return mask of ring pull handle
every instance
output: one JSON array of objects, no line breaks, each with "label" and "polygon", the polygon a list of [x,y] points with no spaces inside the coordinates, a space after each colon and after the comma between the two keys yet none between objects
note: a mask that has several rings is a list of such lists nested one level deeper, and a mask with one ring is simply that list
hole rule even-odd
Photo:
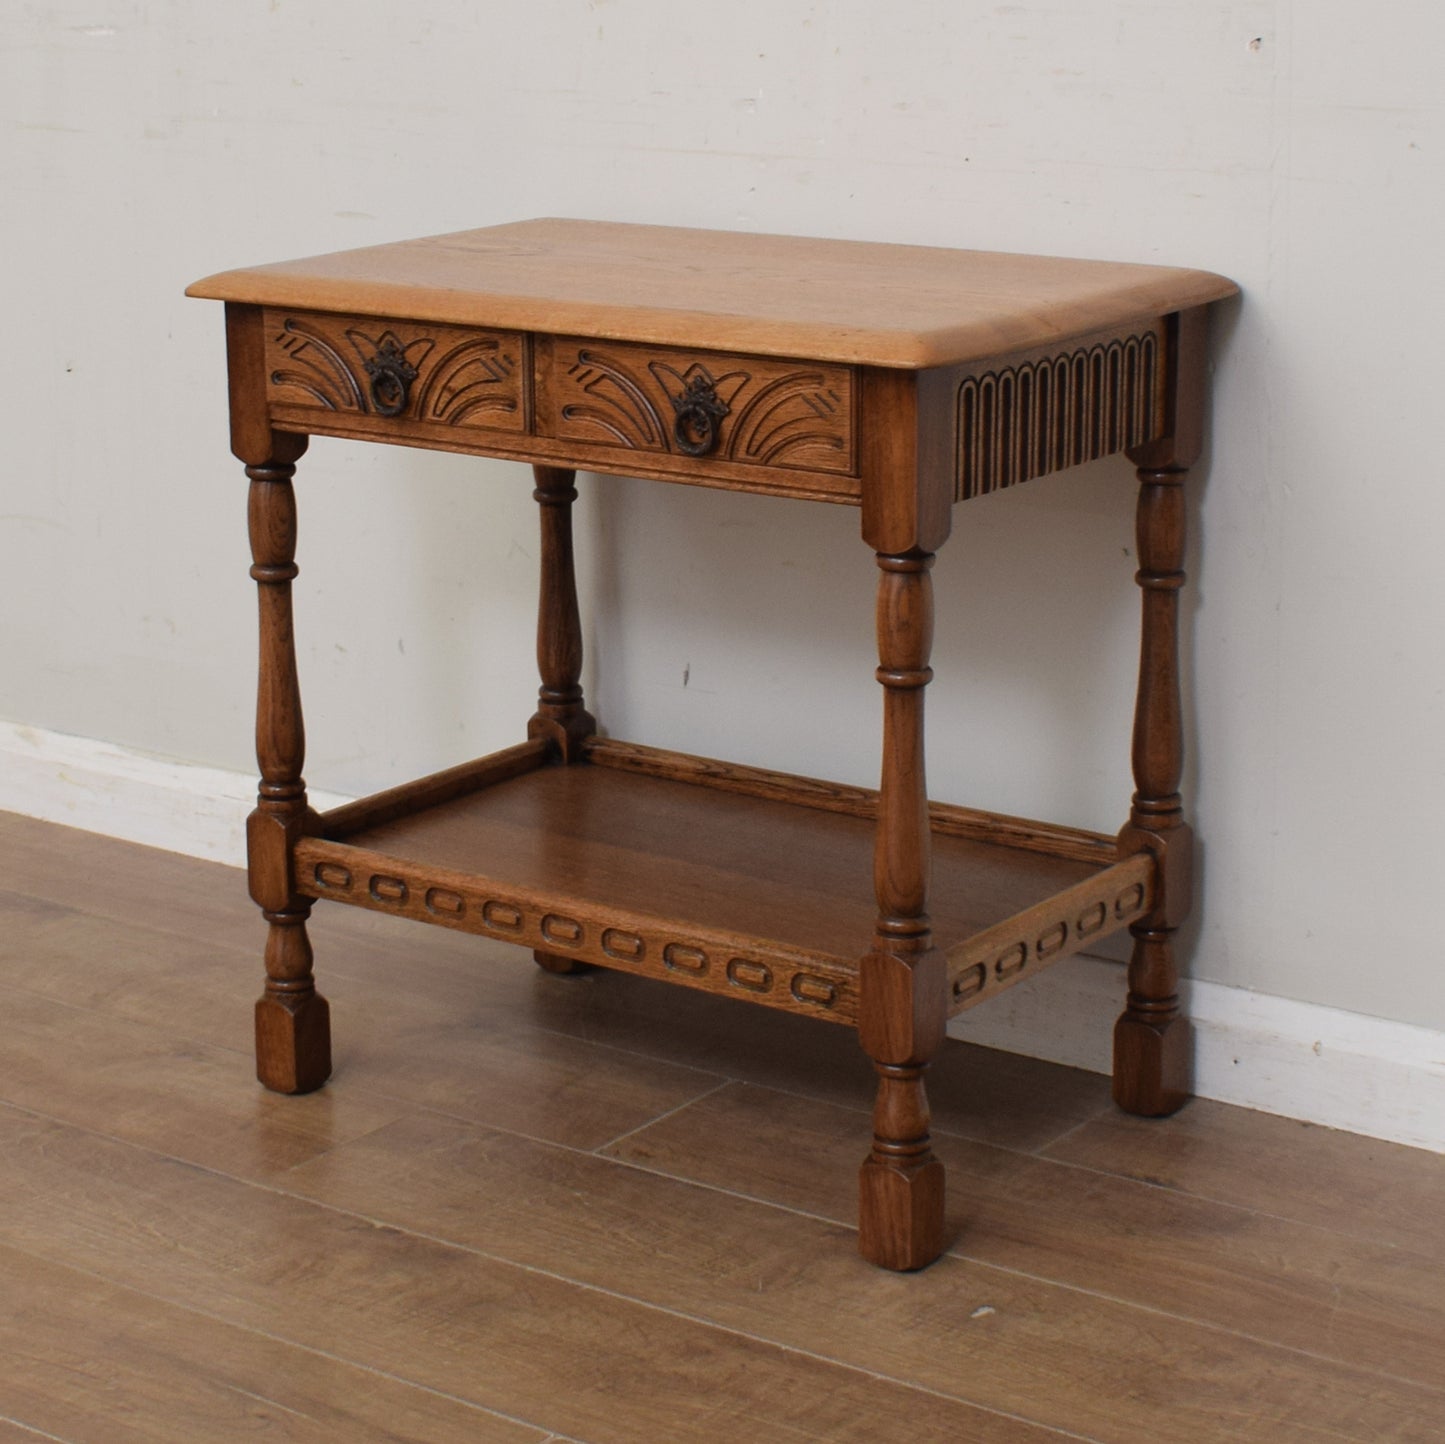
[{"label": "ring pull handle", "polygon": [[681,394],[670,396],[674,409],[674,441],[679,451],[688,456],[699,457],[709,454],[716,446],[718,439],[718,422],[729,413],[730,407],[718,396],[713,378],[700,368],[686,383]]},{"label": "ring pull handle", "polygon": [[383,416],[398,416],[407,409],[410,387],[419,374],[417,368],[409,362],[403,350],[395,339],[388,336],[382,342],[376,354],[363,362],[370,379],[370,397],[376,412]]}]

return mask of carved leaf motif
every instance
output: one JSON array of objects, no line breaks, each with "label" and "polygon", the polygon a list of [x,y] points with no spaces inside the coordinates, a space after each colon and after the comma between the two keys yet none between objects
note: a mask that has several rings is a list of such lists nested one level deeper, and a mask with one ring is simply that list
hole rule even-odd
[{"label": "carved leaf motif", "polygon": [[368,409],[362,385],[340,352],[320,333],[294,318],[288,318],[275,338],[275,344],[287,358],[289,365],[272,370],[271,379],[273,385],[298,389],[329,410],[364,412]]},{"label": "carved leaf motif", "polygon": [[[691,364],[684,373],[660,361],[649,362],[649,369],[667,394],[675,415],[672,436],[673,449],[692,456],[705,456],[713,450],[717,442],[720,426],[731,410],[731,400],[750,378],[747,372],[734,371],[716,380],[702,363]],[[667,377],[675,384],[670,386]]]},{"label": "carved leaf motif", "polygon": [[278,404],[381,417],[399,416],[433,425],[520,431],[523,419],[523,341],[514,333],[486,333],[450,326],[426,327],[424,334],[411,324],[389,326],[378,319],[270,314],[267,347],[271,396]]},{"label": "carved leaf motif", "polygon": [[360,358],[368,379],[367,388],[372,409],[385,416],[401,415],[408,407],[410,383],[419,375],[420,367],[436,344],[430,337],[421,337],[404,344],[393,330],[388,329],[375,338],[357,329],[349,329],[345,334]]},{"label": "carved leaf motif", "polygon": [[404,344],[394,331],[387,329],[374,338],[357,329],[348,329],[345,334],[363,363],[381,353],[391,351],[398,353],[412,366],[419,369],[435,345],[434,339],[422,337]]},{"label": "carved leaf motif", "polygon": [[658,409],[638,381],[618,363],[591,349],[581,349],[576,362],[568,369],[567,376],[589,399],[589,403],[569,403],[562,408],[564,419],[586,421],[598,426],[621,444],[635,449],[666,450],[668,430]]},{"label": "carved leaf motif", "polygon": [[773,464],[792,451],[814,447],[837,450],[845,448],[843,401],[824,374],[815,370],[788,374],[758,389],[737,417],[728,440],[727,457],[765,465]]},{"label": "carved leaf motif", "polygon": [[[691,364],[684,373],[665,363],[654,360],[648,368],[674,401],[700,385],[714,394],[724,407],[730,410],[735,397],[751,378],[748,372],[732,371],[715,380],[706,367],[699,363]],[[671,385],[664,377],[671,378]]]},{"label": "carved leaf motif", "polygon": [[423,419],[458,425],[475,413],[485,411],[515,412],[517,408],[515,389],[510,383],[516,369],[515,358],[503,352],[497,338],[485,337],[464,342],[444,354],[428,374],[417,402],[417,415]]},{"label": "carved leaf motif", "polygon": [[[681,425],[698,447],[693,453],[757,466],[777,465],[845,472],[852,463],[852,423],[848,373],[841,368],[812,368],[781,372],[779,363],[760,359],[756,367],[711,368],[705,362],[638,354],[634,361],[627,348],[609,349],[586,345],[567,353],[577,359],[564,372],[558,367],[558,414],[564,434],[621,445],[632,449],[675,452],[687,449],[676,433]],[[700,411],[708,412],[706,427],[700,425]]]}]

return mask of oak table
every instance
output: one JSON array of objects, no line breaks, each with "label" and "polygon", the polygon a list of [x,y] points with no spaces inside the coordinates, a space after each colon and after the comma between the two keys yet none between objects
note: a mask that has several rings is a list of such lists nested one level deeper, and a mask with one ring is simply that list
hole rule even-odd
[{"label": "oak table", "polygon": [[[259,800],[248,827],[250,889],[268,924],[265,991],[255,1010],[258,1077],[271,1090],[317,1089],[330,1075],[329,1008],[314,986],[306,922],[314,900],[329,899],[521,944],[554,972],[601,965],[853,1027],[879,1075],[871,1150],[861,1166],[859,1245],[866,1259],[893,1269],[923,1267],[943,1249],[943,1167],[931,1151],[924,1074],[953,1015],[1126,926],[1134,937],[1127,996],[1114,1036],[1114,1097],[1127,1111],[1156,1116],[1178,1109],[1190,1091],[1190,1036],[1178,1002],[1172,938],[1189,908],[1191,833],[1182,816],[1178,623],[1187,471],[1201,452],[1207,308],[1236,289],[1215,274],[1162,267],[561,220],[538,220],[228,272],[194,284],[187,294],[226,302],[232,446],[250,478],[250,534],[260,599]],[[570,514],[576,468],[857,507],[878,567],[877,634],[883,717],[881,783],[877,792],[659,750],[600,735],[584,706]],[[296,575],[294,465],[315,433],[530,461],[542,528],[538,706],[519,745],[319,815],[307,803],[290,585]],[[959,502],[1120,451],[1139,467],[1138,554],[1144,625],[1132,758],[1137,792],[1117,838],[929,802],[924,781],[924,696],[934,622],[929,570]]]}]

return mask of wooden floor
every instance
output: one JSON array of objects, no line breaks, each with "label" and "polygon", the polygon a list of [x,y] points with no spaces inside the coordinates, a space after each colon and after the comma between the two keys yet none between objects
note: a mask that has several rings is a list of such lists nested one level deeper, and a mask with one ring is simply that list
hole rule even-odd
[{"label": "wooden floor", "polygon": [[377,1441],[1034,1441],[1445,1441],[1445,1158],[1205,1102],[1154,1124],[1115,1113],[1102,1077],[955,1044],[934,1071],[935,1122],[950,1175],[951,1253],[919,1276],[885,1275],[856,1258],[851,1225],[857,1164],[866,1146],[871,1074],[849,1032],[620,975],[554,978],[511,948],[337,906],[318,906],[312,935],[335,1026],[336,1077],[323,1093],[296,1100],[267,1095],[253,1082],[248,1039],[261,927],[235,871],[0,814],[0,982],[0,1441]]}]

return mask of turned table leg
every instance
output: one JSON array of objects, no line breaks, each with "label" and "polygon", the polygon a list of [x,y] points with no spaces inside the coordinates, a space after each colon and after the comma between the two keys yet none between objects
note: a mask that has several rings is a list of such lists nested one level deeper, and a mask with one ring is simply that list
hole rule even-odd
[{"label": "turned table leg", "polygon": [[1186,482],[1203,448],[1205,398],[1207,389],[1207,316],[1203,308],[1177,314],[1171,321],[1171,389],[1166,434],[1128,453],[1138,468],[1137,544],[1142,605],[1140,669],[1132,748],[1135,790],[1128,823],[1119,836],[1123,853],[1152,852],[1157,866],[1155,902],[1151,912],[1130,927],[1133,938],[1126,1007],[1114,1029],[1113,1095],[1121,1109],[1144,1116],[1163,1116],[1178,1110],[1192,1093],[1192,1043],[1190,1025],[1180,1010],[1174,940],[1192,905],[1193,833],[1184,821],[1180,789],[1183,767],[1179,605],[1186,535]]},{"label": "turned table leg", "polygon": [[301,1094],[322,1086],[331,1071],[328,1003],[316,990],[312,976],[312,952],[305,927],[312,903],[292,892],[291,851],[298,838],[315,829],[301,773],[304,759],[304,733],[293,634],[291,583],[295,575],[296,511],[292,480],[295,468],[291,459],[304,449],[304,438],[290,438],[289,457],[249,466],[249,531],[254,563],[250,573],[258,584],[260,636],[256,747],[261,777],[257,806],[248,819],[249,887],[268,924],[265,990],[255,1009],[257,1076],[268,1089]]},{"label": "turned table leg", "polygon": [[924,763],[924,689],[932,675],[928,662],[934,625],[929,553],[881,554],[877,614],[879,679],[885,690],[880,812],[875,841],[875,889],[878,908],[874,945],[860,964],[860,1042],[874,1062],[879,1077],[872,1148],[860,1171],[859,1248],[871,1263],[898,1270],[915,1269],[932,1262],[943,1249],[944,1169],[932,1152],[923,1071],[941,1045],[945,1026],[945,959],[932,945],[927,903],[930,874],[930,837]]},{"label": "turned table leg", "polygon": [[1183,759],[1179,661],[1178,593],[1184,581],[1185,486],[1188,470],[1182,467],[1140,468],[1137,536],[1143,606],[1140,675],[1131,755],[1136,786],[1129,823],[1120,835],[1125,852],[1153,851],[1158,865],[1159,886],[1154,910],[1129,929],[1134,938],[1126,1008],[1115,1027],[1113,1087],[1115,1101],[1128,1112],[1155,1117],[1175,1112],[1191,1096],[1191,1043],[1189,1023],[1180,1012],[1173,936],[1189,911],[1192,876],[1192,834],[1183,817],[1180,787]]},{"label": "turned table leg", "polygon": [[[548,739],[564,764],[581,760],[583,741],[595,733],[595,719],[586,711],[580,681],[583,653],[572,538],[571,507],[576,498],[574,470],[536,465],[534,498],[539,504],[541,544],[540,584],[536,656],[541,680],[537,711],[529,721],[528,737]],[[533,955],[538,965],[555,974],[592,972],[592,965],[538,949]]]}]

